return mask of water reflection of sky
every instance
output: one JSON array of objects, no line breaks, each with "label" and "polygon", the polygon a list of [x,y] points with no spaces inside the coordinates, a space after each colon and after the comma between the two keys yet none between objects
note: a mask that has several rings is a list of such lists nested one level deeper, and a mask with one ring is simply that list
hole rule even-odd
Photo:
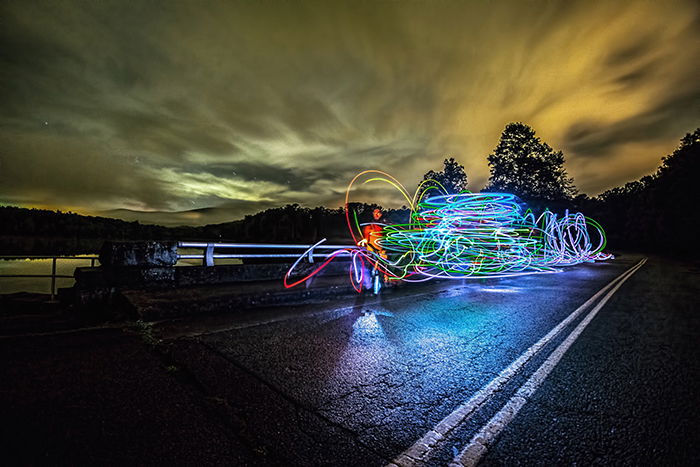
[{"label": "water reflection of sky", "polygon": [[[0,275],[28,275],[39,274],[50,275],[52,270],[52,259],[18,259],[6,260],[0,259]],[[39,293],[50,293],[51,277],[31,277],[27,278],[5,277],[0,277],[0,293],[30,292]],[[72,276],[76,267],[88,267],[92,264],[90,259],[64,259],[57,260],[56,270],[57,275],[67,275]],[[56,278],[56,288],[71,287],[75,281],[71,278]],[[96,256],[94,255],[80,255],[84,256]]]},{"label": "water reflection of sky", "polygon": [[[200,259],[179,259],[176,264],[176,266],[201,266],[204,260]],[[178,254],[183,255],[203,255],[203,249],[199,248],[178,248]],[[218,265],[241,264],[243,262],[239,259],[216,259],[214,264]],[[215,252],[216,254],[221,253],[231,253],[233,250],[220,250]]]}]

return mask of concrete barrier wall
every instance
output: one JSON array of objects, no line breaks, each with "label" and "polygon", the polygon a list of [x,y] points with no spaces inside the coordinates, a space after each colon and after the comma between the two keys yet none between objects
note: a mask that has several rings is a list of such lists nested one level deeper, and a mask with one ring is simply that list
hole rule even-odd
[{"label": "concrete barrier wall", "polygon": [[108,241],[103,244],[99,254],[99,260],[101,265],[107,267],[118,266],[161,267],[174,266],[178,260],[177,251],[177,242],[171,241],[113,242],[115,241]]},{"label": "concrete barrier wall", "polygon": [[[101,250],[100,257],[101,266],[76,268],[74,275],[76,283],[71,292],[61,294],[74,304],[81,307],[88,307],[94,305],[112,305],[119,301],[120,290],[161,289],[217,285],[222,284],[247,283],[258,281],[272,281],[281,283],[291,264],[247,264],[208,266],[175,266],[177,259],[177,244],[173,242],[106,242]],[[339,258],[325,267],[319,276],[334,276],[347,274],[351,264],[346,258]],[[311,273],[319,264],[302,263],[295,270],[295,278]]]},{"label": "concrete barrier wall", "polygon": [[[85,289],[110,286],[140,288],[160,288],[223,284],[228,283],[258,281],[282,281],[289,267],[287,264],[252,264],[242,265],[159,267],[121,266],[80,267],[75,270],[76,287]],[[350,262],[337,260],[325,267],[321,274],[325,276],[347,274],[350,266]],[[309,274],[318,264],[299,265],[295,270],[295,276]]]}]

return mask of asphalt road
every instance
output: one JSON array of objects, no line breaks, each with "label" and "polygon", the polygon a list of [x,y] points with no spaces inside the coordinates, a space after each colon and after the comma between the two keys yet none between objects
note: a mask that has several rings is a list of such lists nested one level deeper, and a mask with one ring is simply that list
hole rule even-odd
[{"label": "asphalt road", "polygon": [[[621,284],[615,282],[584,309],[581,305],[642,260],[640,255],[624,255],[611,262],[575,266],[559,274],[441,283],[397,290],[379,297],[359,296],[353,301],[260,310],[150,325],[43,336],[19,336],[0,339],[0,397],[4,451],[19,463],[294,465],[464,465],[476,460],[485,465],[698,465],[700,461],[700,359],[699,270],[688,263],[652,257]],[[433,430],[445,437],[425,443]],[[550,333],[563,320],[560,333]]]}]

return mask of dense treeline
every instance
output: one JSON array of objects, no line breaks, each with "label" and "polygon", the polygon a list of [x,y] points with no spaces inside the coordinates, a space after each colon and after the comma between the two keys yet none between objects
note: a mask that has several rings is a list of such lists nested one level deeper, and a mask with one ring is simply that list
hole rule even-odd
[{"label": "dense treeline", "polygon": [[[282,207],[269,209],[253,215],[246,216],[241,222],[210,225],[203,228],[203,235],[213,238],[231,238],[243,242],[257,242],[314,243],[325,237],[329,243],[347,244],[352,240],[349,232],[344,208],[331,209],[323,207],[309,208],[302,207],[297,204],[293,204]],[[376,204],[356,203],[351,203],[351,210],[356,212],[360,223],[372,221],[372,211],[380,206]],[[408,222],[409,212],[407,208],[402,209],[390,209],[385,212],[385,221],[394,224]]]},{"label": "dense treeline", "polygon": [[139,240],[189,238],[198,234],[197,229],[190,227],[167,228],[162,226],[141,224],[137,221],[131,222],[102,217],[86,216],[73,213],[38,209],[28,209],[9,206],[0,206],[0,253],[9,255],[20,254],[76,254],[97,252],[104,240]]},{"label": "dense treeline", "polygon": [[600,222],[607,232],[610,249],[631,249],[676,254],[697,258],[700,254],[695,244],[700,227],[700,212],[697,208],[700,192],[700,128],[682,138],[679,147],[670,155],[662,158],[661,164],[656,173],[607,191],[594,198],[579,194],[564,169],[564,158],[561,151],[555,151],[536,136],[534,130],[521,123],[510,123],[506,128],[497,147],[488,158],[491,174],[486,191],[503,191],[518,195],[534,212],[539,213],[546,209],[559,213],[567,209],[582,212]]},{"label": "dense treeline", "polygon": [[681,254],[697,258],[700,254],[696,244],[700,230],[700,213],[697,206],[700,196],[700,127],[691,134],[688,134],[682,139],[678,148],[670,155],[663,158],[660,166],[654,174],[602,193],[597,199],[591,200],[587,203],[592,215],[597,216],[608,232],[613,246]]},{"label": "dense treeline", "polygon": [[[276,242],[291,243],[313,243],[325,237],[329,242],[346,244],[350,241],[344,208],[331,209],[323,207],[307,208],[292,204],[282,207],[269,209],[232,222],[195,227],[177,227],[171,228],[155,225],[147,225],[101,217],[95,217],[57,211],[0,206],[0,254],[72,254],[97,252],[103,240],[205,240],[268,243]],[[357,212],[360,223],[370,221],[372,209],[379,206],[374,204],[354,203],[351,207]],[[386,217],[390,223],[406,222],[409,210],[388,210]]]},{"label": "dense treeline", "polygon": [[337,241],[345,236],[343,226],[345,222],[344,211],[340,209],[331,209],[323,207],[311,208],[302,207],[297,204],[291,204],[283,207],[273,208],[251,215],[247,215],[242,221],[210,225],[199,228],[198,238],[218,239],[225,241],[268,243],[278,242],[291,243],[310,243],[324,237]]},{"label": "dense treeline", "polygon": [[39,209],[29,209],[7,206],[1,206],[0,211],[0,235],[9,236],[55,236],[97,238],[109,237],[114,238],[153,238],[163,235],[165,228],[160,226],[142,225],[137,222],[127,222],[115,219],[101,217],[85,216],[69,212],[54,211]]}]

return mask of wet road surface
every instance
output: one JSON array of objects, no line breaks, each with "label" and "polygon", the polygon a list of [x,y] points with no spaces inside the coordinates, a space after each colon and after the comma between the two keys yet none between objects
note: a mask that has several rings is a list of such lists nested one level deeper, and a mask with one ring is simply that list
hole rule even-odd
[{"label": "wet road surface", "polygon": [[[471,458],[462,454],[478,434],[548,361],[605,295],[601,295],[532,353],[533,346],[598,292],[634,267],[643,257],[625,254],[614,261],[568,267],[564,273],[493,280],[454,281],[400,289],[379,297],[359,296],[353,301],[271,309],[149,325],[140,333],[159,362],[152,371],[164,373],[160,391],[170,413],[154,416],[149,423],[160,428],[165,447],[182,435],[175,428],[179,416],[195,434],[179,447],[195,455],[175,457],[183,464],[196,457],[197,446],[206,446],[198,456],[202,463],[248,465],[468,465]],[[516,414],[498,425],[498,433],[483,446],[477,460],[486,465],[691,465],[699,461],[700,352],[699,271],[688,264],[652,257],[606,298],[606,302],[528,396]],[[40,420],[26,400],[9,416]],[[451,426],[445,436],[424,446],[417,442],[447,424]],[[18,348],[30,344],[14,337],[10,358],[20,359]],[[454,413],[485,394],[467,415]],[[33,377],[13,368],[10,376],[30,382]],[[75,461],[94,461],[97,454],[70,458]],[[503,372],[519,360],[521,364],[504,379]],[[109,438],[94,441],[109,451]],[[149,460],[161,449],[155,441]],[[500,373],[502,383],[489,393]],[[203,432],[214,434],[197,443]],[[114,432],[124,429],[117,420]]]},{"label": "wet road surface", "polygon": [[[381,464],[396,458],[470,397],[596,292],[641,259],[636,256],[622,257],[613,262],[576,266],[561,274],[516,277],[507,279],[443,284],[430,291],[390,295],[377,299],[360,297],[350,306],[286,320],[200,335],[195,340],[212,354],[244,370],[317,420],[304,442],[315,444],[329,453],[297,458],[294,446],[289,450],[290,461],[301,462],[340,463],[355,456],[358,463]],[[548,379],[555,382],[564,379],[564,388],[545,385],[513,426],[508,428],[484,461],[490,463],[587,462],[599,459],[637,461],[678,451],[667,444],[662,450],[657,434],[644,426],[656,424],[649,415],[658,409],[657,396],[665,402],[664,408],[685,412],[687,416],[667,421],[673,424],[697,420],[697,349],[699,322],[694,312],[698,289],[692,287],[692,273],[652,262],[645,265],[623,285]],[[507,399],[577,322],[573,323],[504,388],[428,455],[425,463],[445,466],[468,441],[471,436]],[[348,446],[334,455],[323,434],[331,428],[341,430]],[[538,444],[532,439],[534,425],[542,431]],[[546,403],[562,405],[563,409],[550,411]],[[687,445],[688,439],[683,436],[674,444]],[[519,427],[528,435],[511,433]],[[564,442],[579,449],[563,449]],[[632,436],[627,433],[637,429],[644,431]],[[635,449],[624,444],[634,440]],[[303,433],[304,420],[297,420]]]}]

